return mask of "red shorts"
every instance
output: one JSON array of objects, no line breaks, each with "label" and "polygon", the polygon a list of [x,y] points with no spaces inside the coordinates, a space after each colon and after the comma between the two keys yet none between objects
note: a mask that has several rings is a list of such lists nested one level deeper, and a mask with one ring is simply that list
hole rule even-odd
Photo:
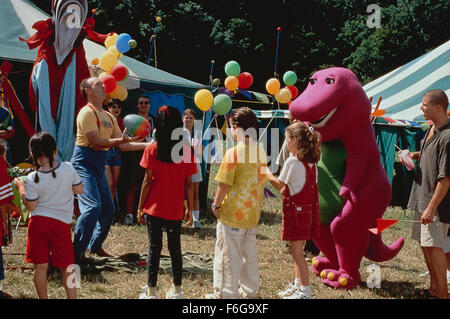
[{"label": "red shorts", "polygon": [[287,241],[310,240],[312,235],[312,230],[313,214],[315,210],[313,209],[313,205],[296,205],[292,203],[287,204],[283,204],[283,213],[281,235],[281,239]]},{"label": "red shorts", "polygon": [[33,216],[29,221],[27,240],[26,262],[36,264],[42,264],[49,263],[49,258],[51,254],[51,263],[56,268],[65,268],[74,263],[74,257],[71,234],[71,226],[56,219],[42,216]]}]

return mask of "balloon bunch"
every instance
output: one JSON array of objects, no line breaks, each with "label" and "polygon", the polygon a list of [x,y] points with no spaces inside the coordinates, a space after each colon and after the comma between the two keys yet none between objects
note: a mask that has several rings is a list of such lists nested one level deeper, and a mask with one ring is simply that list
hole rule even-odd
[{"label": "balloon bunch", "polygon": [[241,68],[238,62],[234,61],[228,61],[225,66],[225,72],[227,76],[224,83],[225,87],[232,92],[236,92],[238,88],[241,89],[248,89],[253,83],[253,76],[248,72],[241,72]]},{"label": "balloon bunch", "polygon": [[129,72],[126,66],[118,63],[123,54],[136,47],[137,43],[129,34],[123,33],[119,35],[116,33],[111,33],[106,39],[104,44],[107,50],[98,58],[94,58],[91,65],[98,66],[104,71],[98,77],[104,84],[107,95],[107,101],[111,98],[116,98],[123,101],[128,97],[128,91],[123,85],[119,83],[127,79]]},{"label": "balloon bunch", "polygon": [[202,111],[207,111],[210,109],[219,115],[223,115],[227,113],[231,110],[232,105],[232,101],[230,97],[226,94],[219,94],[214,97],[210,91],[206,89],[201,89],[196,92],[194,97],[194,101],[197,107]]},{"label": "balloon bunch", "polygon": [[290,104],[291,101],[297,97],[298,93],[298,89],[294,86],[297,81],[297,76],[295,72],[291,71],[287,71],[283,76],[283,80],[285,87],[281,89],[281,83],[277,78],[273,78],[269,79],[266,83],[266,89],[269,94],[273,95],[276,101],[282,104]]}]

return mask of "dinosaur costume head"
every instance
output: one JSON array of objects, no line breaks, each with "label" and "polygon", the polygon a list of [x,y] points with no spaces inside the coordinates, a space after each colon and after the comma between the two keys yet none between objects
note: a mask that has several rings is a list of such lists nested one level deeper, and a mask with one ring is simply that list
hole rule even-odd
[{"label": "dinosaur costume head", "polygon": [[370,117],[371,107],[370,103],[357,78],[353,72],[347,69],[338,67],[333,67],[316,72],[311,77],[308,85],[304,92],[296,99],[291,104],[289,109],[293,117],[308,123],[320,132],[324,141],[339,139],[345,134],[349,132],[348,128],[349,124],[355,127],[367,125]]}]

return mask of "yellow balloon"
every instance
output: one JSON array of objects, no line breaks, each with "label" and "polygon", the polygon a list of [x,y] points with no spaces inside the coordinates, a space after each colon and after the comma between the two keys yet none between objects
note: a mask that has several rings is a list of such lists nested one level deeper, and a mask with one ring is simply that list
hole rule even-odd
[{"label": "yellow balloon", "polygon": [[279,91],[281,86],[279,80],[275,78],[270,78],[266,83],[266,89],[269,94],[274,95]]},{"label": "yellow balloon", "polygon": [[194,97],[194,101],[196,105],[200,110],[205,111],[209,110],[213,103],[213,96],[211,92],[209,90],[205,89],[201,89],[196,92],[196,93]]},{"label": "yellow balloon", "polygon": [[112,53],[107,51],[101,55],[100,60],[100,67],[105,71],[109,72],[112,68],[114,66],[118,63],[118,58]]},{"label": "yellow balloon", "polygon": [[275,100],[279,102],[280,103],[284,104],[290,101],[292,96],[292,95],[289,89],[285,88],[281,88],[275,95]]},{"label": "yellow balloon", "polygon": [[112,96],[110,97],[112,98],[116,98],[122,101],[126,100],[128,96],[128,92],[126,88],[123,85],[117,84],[116,89],[108,95]]},{"label": "yellow balloon", "polygon": [[121,54],[117,49],[115,45],[111,45],[113,46],[108,47],[107,52],[112,54],[116,56],[119,59],[121,56]]},{"label": "yellow balloon", "polygon": [[231,91],[235,91],[238,88],[239,84],[239,80],[234,76],[228,76],[225,80],[225,82],[224,83],[226,88]]},{"label": "yellow balloon", "polygon": [[110,48],[108,47],[115,45],[116,41],[118,37],[118,34],[114,33],[113,35],[107,37],[104,44],[106,48]]},{"label": "yellow balloon", "polygon": [[105,76],[110,74],[108,73],[110,72],[103,72],[97,77],[100,79]]}]

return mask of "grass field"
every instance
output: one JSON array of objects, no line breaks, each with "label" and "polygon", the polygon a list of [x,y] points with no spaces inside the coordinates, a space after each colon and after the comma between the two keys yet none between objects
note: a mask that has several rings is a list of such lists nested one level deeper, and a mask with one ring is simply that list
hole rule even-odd
[{"label": "grass field", "polygon": [[[360,270],[363,281],[361,286],[351,291],[336,290],[323,285],[317,276],[310,273],[313,294],[315,299],[385,299],[422,298],[421,291],[429,286],[429,278],[419,276],[426,268],[419,246],[410,239],[411,222],[399,222],[383,232],[384,243],[390,244],[399,237],[405,237],[405,246],[394,259],[380,264],[381,272],[381,288],[369,289],[365,282],[369,274],[366,268],[373,263],[364,258],[361,264]],[[285,251],[285,244],[280,240],[281,220],[281,206],[281,197],[270,185],[269,189],[278,197],[264,199],[262,216],[257,236],[258,244],[260,283],[259,298],[269,299],[276,298],[276,293],[285,287],[294,277],[292,258]],[[128,271],[106,268],[102,271],[81,274],[81,286],[78,290],[78,297],[85,299],[124,299],[137,298],[146,282],[147,274],[145,264]],[[6,278],[4,282],[3,289],[15,298],[37,298],[33,282],[32,265],[25,263],[26,235],[26,227],[20,227],[14,234],[14,241],[10,247],[3,247],[6,270]],[[119,257],[128,253],[148,254],[148,241],[146,228],[142,226],[128,226],[116,224],[112,226],[110,234],[104,245],[105,250]],[[203,228],[199,230],[184,228],[182,234],[182,250],[212,260],[214,252],[215,234],[215,221],[209,208],[202,220]],[[183,286],[186,298],[201,299],[207,293],[212,292],[212,271],[205,273],[190,273],[183,276]],[[65,292],[57,275],[51,275],[49,281],[48,293],[50,298],[65,298]],[[161,272],[158,279],[159,298],[164,298],[165,292],[170,286],[172,278],[170,272]],[[393,207],[389,207],[383,218],[402,219],[410,219],[403,209]],[[207,203],[211,203],[217,185],[212,178],[218,166],[214,165],[211,170],[210,184]],[[164,241],[163,255],[168,255],[166,241]],[[211,262],[204,265],[208,270],[212,270]],[[315,257],[307,253],[308,258]]]}]

